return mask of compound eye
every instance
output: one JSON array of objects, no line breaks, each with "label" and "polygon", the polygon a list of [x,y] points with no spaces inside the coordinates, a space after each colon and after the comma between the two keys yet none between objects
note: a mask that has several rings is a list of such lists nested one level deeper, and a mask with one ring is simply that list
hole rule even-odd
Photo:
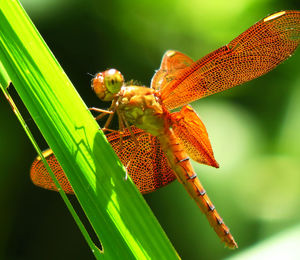
[{"label": "compound eye", "polygon": [[108,70],[103,73],[104,79],[104,83],[106,87],[110,93],[115,94],[119,92],[124,83],[124,79],[123,76],[118,70],[114,69],[109,69],[111,70]]},{"label": "compound eye", "polygon": [[110,69],[103,72],[98,73],[93,79],[91,85],[91,86],[93,90],[100,99],[104,101],[112,101],[114,97],[114,95],[118,93],[123,85],[124,83],[124,79],[122,74],[118,71],[114,69]]}]

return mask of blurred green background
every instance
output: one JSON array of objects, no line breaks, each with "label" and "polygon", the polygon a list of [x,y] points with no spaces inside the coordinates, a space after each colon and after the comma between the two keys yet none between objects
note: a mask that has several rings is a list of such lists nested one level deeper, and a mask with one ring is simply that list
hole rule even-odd
[{"label": "blurred green background", "polygon": [[[238,87],[195,102],[193,106],[207,127],[216,158],[221,167],[216,169],[194,164],[195,168],[209,195],[239,244],[239,249],[234,251],[224,248],[200,211],[177,181],[152,194],[147,194],[145,198],[182,259],[268,259],[275,259],[282,253],[286,259],[299,259],[300,229],[300,56],[299,49],[294,56],[269,74]],[[21,0],[22,4],[87,105],[103,107],[90,89],[90,77],[87,73],[94,73],[113,67],[119,69],[127,80],[134,79],[145,85],[149,84],[164,52],[169,49],[179,50],[196,59],[226,44],[257,21],[276,11],[300,8],[299,0],[275,0],[195,1],[175,0],[145,1],[95,1]],[[29,178],[29,168],[36,153],[4,97],[0,94],[0,156],[1,160],[0,189],[0,259],[93,259],[93,256],[61,199],[57,193],[43,190],[32,185]],[[24,110],[26,122],[32,129],[35,125]],[[299,258],[293,258],[297,253]]]}]

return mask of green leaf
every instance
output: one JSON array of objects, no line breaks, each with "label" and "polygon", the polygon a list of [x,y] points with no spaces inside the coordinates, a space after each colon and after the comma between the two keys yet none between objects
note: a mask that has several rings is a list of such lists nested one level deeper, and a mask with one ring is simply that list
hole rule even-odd
[{"label": "green leaf", "polygon": [[[146,203],[130,179],[125,182],[124,178],[125,174],[124,169],[95,121],[73,86],[24,11],[17,1],[3,0],[0,6],[0,59],[4,67],[0,68],[0,83],[4,93],[10,79],[29,112],[56,156],[67,176],[83,209],[100,240],[104,250],[103,254],[86,238],[96,258],[105,257],[109,259],[127,259],[131,258],[144,259],[178,259],[177,254]],[[75,217],[78,225],[81,226],[80,220]]]}]

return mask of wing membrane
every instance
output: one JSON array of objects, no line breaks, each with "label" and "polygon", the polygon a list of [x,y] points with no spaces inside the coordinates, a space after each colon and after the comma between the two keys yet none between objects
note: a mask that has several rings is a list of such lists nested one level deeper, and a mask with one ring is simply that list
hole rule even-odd
[{"label": "wing membrane", "polygon": [[[33,183],[38,186],[42,188],[51,190],[58,191],[56,186],[46,168],[40,157],[38,156],[34,161],[32,164],[30,171],[30,176]],[[74,194],[73,190],[66,176],[57,160],[54,155],[51,149],[48,149],[43,152],[43,154],[49,165],[52,170],[65,193],[70,194]]]},{"label": "wing membrane", "polygon": [[269,16],[255,24],[228,44],[207,55],[181,71],[161,88],[161,96],[163,103],[169,110],[186,104],[206,96],[222,91],[258,77],[268,72],[290,56],[295,50],[299,44],[300,40],[300,11],[284,11]]},{"label": "wing membrane", "polygon": [[[108,134],[107,138],[124,166],[131,160],[131,161],[127,170],[130,176],[142,194],[148,193],[168,184],[176,179],[176,178],[168,164],[167,160],[162,151],[158,139],[136,127],[132,127],[132,131],[139,144],[138,148],[129,131],[126,129],[122,136],[122,146],[120,140],[120,133],[118,132]],[[34,184],[43,188],[58,191],[53,181],[40,158],[37,156],[31,167],[30,174],[32,181]],[[63,189],[66,193],[73,194],[73,190],[62,169],[50,148],[43,153],[46,159],[57,178]],[[130,158],[133,153],[134,157]]]},{"label": "wing membrane", "polygon": [[176,112],[171,114],[172,127],[175,134],[181,141],[186,151],[191,158],[196,161],[200,163],[212,166],[218,168],[219,166],[214,157],[213,152],[208,136],[205,126],[196,113],[190,106],[184,106],[180,112]]},{"label": "wing membrane", "polygon": [[[126,166],[130,159],[131,154],[135,154],[131,161],[127,170],[130,176],[142,194],[148,193],[168,184],[176,179],[172,169],[170,168],[166,158],[160,146],[158,139],[150,134],[133,126],[131,128],[138,142],[139,146],[137,147],[127,128],[123,135],[122,149],[120,146],[120,135],[118,132],[109,134],[107,138],[113,148],[123,164]],[[139,149],[136,152],[135,149]]]},{"label": "wing membrane", "polygon": [[189,66],[194,62],[191,58],[180,52],[171,50],[167,50],[169,51],[166,51],[162,59],[160,67],[153,77],[151,83],[151,88],[158,90],[159,90],[169,82],[177,78],[179,73],[185,68]]}]

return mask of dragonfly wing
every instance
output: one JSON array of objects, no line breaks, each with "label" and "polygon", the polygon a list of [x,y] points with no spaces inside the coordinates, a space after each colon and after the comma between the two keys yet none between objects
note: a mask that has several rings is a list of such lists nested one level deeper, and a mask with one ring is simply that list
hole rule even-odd
[{"label": "dragonfly wing", "polygon": [[180,76],[175,79],[164,83],[166,84],[162,89],[161,97],[165,106],[169,109],[172,109],[184,105],[201,98],[230,88],[258,77],[270,71],[292,54],[300,43],[300,11],[283,11],[269,16],[255,24],[228,44],[205,56],[180,72]]},{"label": "dragonfly wing", "polygon": [[205,126],[191,106],[184,106],[180,112],[171,113],[171,117],[172,127],[175,134],[180,140],[189,156],[194,160],[200,163],[212,166],[218,168],[219,166],[214,157],[213,151],[210,142]]},{"label": "dragonfly wing", "polygon": [[[120,139],[120,132],[108,133],[107,138],[124,166],[131,160],[127,170],[129,174],[141,193],[148,193],[168,184],[176,179],[172,169],[169,166],[167,160],[162,151],[159,142],[157,138],[135,127],[131,127],[136,139],[137,139],[139,146],[137,147],[135,142],[129,131],[126,129],[122,136],[122,146]],[[37,156],[31,167],[30,173],[31,179],[34,184],[43,188],[58,191],[46,168],[40,158]],[[72,194],[74,193],[71,186],[60,165],[54,155],[50,148],[43,153],[46,159],[57,178],[63,189],[67,193]],[[134,154],[132,158],[130,156]]]},{"label": "dragonfly wing", "polygon": [[[33,183],[39,187],[51,190],[58,191],[58,190],[56,186],[46,168],[43,162],[39,156],[37,156],[37,157],[32,164],[30,171],[30,176]],[[43,152],[44,156],[49,165],[63,189],[67,194],[74,194],[73,190],[66,176],[51,149],[48,149]]]},{"label": "dragonfly wing", "polygon": [[156,72],[151,81],[151,88],[161,91],[163,87],[167,85],[167,83],[171,81],[176,80],[180,71],[185,68],[189,66],[194,62],[191,58],[180,52],[172,50],[167,50],[169,51],[166,51],[162,59],[160,67],[158,71]]},{"label": "dragonfly wing", "polygon": [[120,140],[120,133],[118,132],[108,134],[107,138],[113,148],[121,161],[123,165],[127,165],[129,161],[128,172],[130,176],[142,194],[154,191],[161,187],[166,185],[176,179],[176,176],[174,175],[162,150],[159,142],[157,138],[148,133],[147,133],[140,129],[133,126],[132,125],[131,130],[135,136],[138,142],[138,148],[129,131],[126,129],[123,134],[122,147]]}]

